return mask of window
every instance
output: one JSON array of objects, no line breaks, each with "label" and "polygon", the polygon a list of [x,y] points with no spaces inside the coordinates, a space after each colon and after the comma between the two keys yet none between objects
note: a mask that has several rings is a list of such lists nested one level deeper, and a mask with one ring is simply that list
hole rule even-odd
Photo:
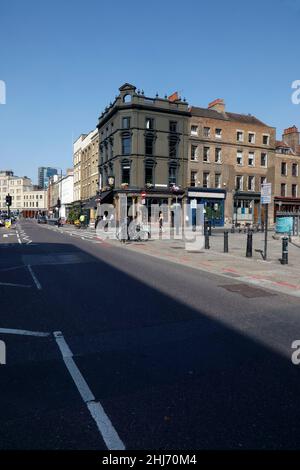
[{"label": "window", "polygon": [[175,163],[171,163],[169,167],[169,186],[176,185],[177,183],[177,165]]},{"label": "window", "polygon": [[191,145],[191,160],[196,161],[197,161],[197,146],[193,145]]},{"label": "window", "polygon": [[132,98],[130,94],[126,94],[125,96],[124,94],[123,101],[124,103],[128,103],[132,101]]},{"label": "window", "polygon": [[260,182],[261,186],[267,183],[267,178],[263,176],[262,176],[260,180]]},{"label": "window", "polygon": [[146,134],[145,139],[145,154],[148,156],[152,156],[154,153],[154,136],[151,134]]},{"label": "window", "polygon": [[262,167],[267,167],[267,154],[263,152],[262,154],[261,152],[261,161],[260,163]]},{"label": "window", "polygon": [[256,143],[255,142],[255,133],[249,132],[248,135],[248,142],[252,144]]},{"label": "window", "polygon": [[298,165],[297,163],[293,163],[292,166],[292,175],[293,177],[297,177],[298,175]]},{"label": "window", "polygon": [[169,132],[174,133],[178,132],[177,131],[177,122],[175,121],[170,121],[169,124]]},{"label": "window", "polygon": [[249,152],[248,157],[248,166],[252,166],[253,168],[254,164],[254,154],[253,152]]},{"label": "window", "polygon": [[203,131],[204,135],[204,137],[208,137],[209,139],[210,135],[210,127],[204,127]]},{"label": "window", "polygon": [[121,175],[122,179],[121,183],[124,184],[130,184],[130,162],[128,161],[123,161],[122,164],[122,173]]},{"label": "window", "polygon": [[250,191],[254,191],[255,189],[255,177],[253,176],[248,176],[248,190]]},{"label": "window", "polygon": [[130,117],[123,117],[122,120],[122,128],[125,129],[129,129],[130,127]]},{"label": "window", "polygon": [[172,158],[177,158],[177,155],[178,141],[176,137],[175,138],[171,136],[169,140],[169,157]]},{"label": "window", "polygon": [[146,185],[149,184],[153,185],[154,183],[154,162],[151,160],[146,160],[145,165],[145,183]]},{"label": "window", "polygon": [[215,131],[215,137],[218,138],[222,138],[222,129],[218,128],[216,128]]},{"label": "window", "polygon": [[288,191],[286,191],[287,185],[284,183],[282,183],[281,186],[281,196],[284,197],[286,196],[286,192]]},{"label": "window", "polygon": [[146,129],[153,130],[154,128],[154,119],[152,118],[146,118]]},{"label": "window", "polygon": [[270,137],[269,135],[263,135],[263,145],[269,145]]},{"label": "window", "polygon": [[281,162],[281,175],[283,176],[287,176],[287,163],[285,162]]},{"label": "window", "polygon": [[123,134],[122,137],[122,154],[125,155],[130,155],[131,153],[131,136],[128,134]]},{"label": "window", "polygon": [[203,162],[209,162],[209,158],[210,148],[208,147],[204,147],[203,152]]},{"label": "window", "polygon": [[295,197],[296,199],[298,192],[298,185],[296,184],[292,184],[292,197]]},{"label": "window", "polygon": [[237,151],[237,165],[243,165],[243,152],[241,151]]},{"label": "window", "polygon": [[215,151],[215,163],[221,163],[221,148],[216,148]]},{"label": "window", "polygon": [[244,140],[244,132],[242,131],[237,131],[237,141],[239,142],[243,142]]},{"label": "window", "polygon": [[191,128],[191,135],[197,136],[198,134],[198,126],[194,125],[192,125]]},{"label": "window", "polygon": [[217,173],[215,175],[215,188],[221,188],[221,174]]},{"label": "window", "polygon": [[237,191],[242,191],[243,189],[243,176],[236,176],[236,182],[235,186]]},{"label": "window", "polygon": [[203,188],[208,188],[209,186],[209,172],[203,172]]},{"label": "window", "polygon": [[195,187],[196,186],[197,172],[195,171],[191,171],[191,175],[190,184],[191,187]]}]

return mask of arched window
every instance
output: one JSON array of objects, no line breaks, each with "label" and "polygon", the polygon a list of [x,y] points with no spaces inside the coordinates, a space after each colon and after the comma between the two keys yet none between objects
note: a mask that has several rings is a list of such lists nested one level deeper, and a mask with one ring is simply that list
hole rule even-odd
[{"label": "arched window", "polygon": [[132,96],[130,94],[126,94],[125,96],[124,94],[123,101],[125,103],[130,103],[132,100]]}]

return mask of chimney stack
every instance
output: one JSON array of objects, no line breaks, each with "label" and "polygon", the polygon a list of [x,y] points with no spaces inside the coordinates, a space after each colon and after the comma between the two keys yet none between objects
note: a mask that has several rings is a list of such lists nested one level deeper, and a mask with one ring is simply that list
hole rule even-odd
[{"label": "chimney stack", "polygon": [[225,113],[225,103],[223,99],[215,99],[215,100],[210,103],[209,102],[208,109],[212,109],[220,113]]},{"label": "chimney stack", "polygon": [[295,125],[291,127],[286,129],[285,129],[283,134],[282,139],[287,145],[293,149],[293,151],[297,153],[298,148],[299,150],[300,138],[300,134],[298,129]]}]

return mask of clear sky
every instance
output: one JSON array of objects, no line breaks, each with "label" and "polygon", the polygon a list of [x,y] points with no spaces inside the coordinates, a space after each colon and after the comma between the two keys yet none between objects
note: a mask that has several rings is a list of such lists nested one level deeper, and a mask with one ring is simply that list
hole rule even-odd
[{"label": "clear sky", "polygon": [[163,96],[177,90],[193,105],[205,106],[215,98],[224,98],[228,111],[253,114],[278,129],[278,137],[284,128],[294,124],[300,126],[300,107],[291,103],[291,82],[300,79],[300,0],[205,1],[199,0],[123,0],[50,0],[0,0],[0,79],[5,81],[7,89],[7,104],[0,106],[0,169],[13,169],[16,174],[31,176],[36,183],[37,166],[72,167],[72,142],[78,135],[94,128],[100,113],[118,92],[118,88],[125,82],[133,83],[148,95],[158,94]]}]

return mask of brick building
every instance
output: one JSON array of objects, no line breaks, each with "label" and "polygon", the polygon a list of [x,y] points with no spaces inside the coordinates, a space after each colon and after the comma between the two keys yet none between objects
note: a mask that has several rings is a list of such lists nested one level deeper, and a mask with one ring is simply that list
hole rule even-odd
[{"label": "brick building", "polygon": [[261,184],[270,180],[272,173],[271,168],[275,153],[276,132],[274,128],[265,124],[254,116],[226,112],[224,100],[218,99],[208,105],[208,108],[191,107],[190,129],[189,136],[189,180],[187,184],[189,201],[195,200],[199,203],[204,203],[206,210],[206,216],[216,224],[222,226],[224,222],[245,224],[260,223],[263,215],[260,203],[260,194]]},{"label": "brick building", "polygon": [[300,192],[299,194],[300,176],[299,170],[300,162],[300,142],[299,138],[300,134],[297,127],[295,126],[285,129],[281,141],[276,141],[276,152],[275,156],[272,180],[274,203],[274,219],[276,219],[276,215],[278,212],[285,213],[291,213],[300,212]]}]

